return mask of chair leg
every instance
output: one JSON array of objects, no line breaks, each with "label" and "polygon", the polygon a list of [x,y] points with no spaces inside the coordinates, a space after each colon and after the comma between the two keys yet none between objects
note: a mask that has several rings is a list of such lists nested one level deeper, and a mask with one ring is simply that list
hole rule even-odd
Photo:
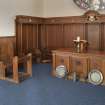
[{"label": "chair leg", "polygon": [[26,60],[27,65],[26,63],[27,68],[26,66],[27,71],[26,69],[27,74],[29,74],[29,76],[32,76],[32,54],[30,52],[27,56],[27,62]]},{"label": "chair leg", "polygon": [[18,68],[18,57],[16,55],[13,59],[13,79],[15,83],[19,83],[19,79]]},{"label": "chair leg", "polygon": [[6,67],[3,62],[0,62],[0,79],[5,80],[5,71]]}]

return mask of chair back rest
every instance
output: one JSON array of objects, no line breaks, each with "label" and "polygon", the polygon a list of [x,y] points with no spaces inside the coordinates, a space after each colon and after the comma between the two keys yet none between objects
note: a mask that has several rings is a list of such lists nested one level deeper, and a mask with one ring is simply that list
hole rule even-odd
[{"label": "chair back rest", "polygon": [[14,51],[13,44],[11,41],[7,41],[5,40],[1,42],[0,43],[0,61],[4,61],[2,62],[7,63],[13,62],[12,61],[14,55]]}]

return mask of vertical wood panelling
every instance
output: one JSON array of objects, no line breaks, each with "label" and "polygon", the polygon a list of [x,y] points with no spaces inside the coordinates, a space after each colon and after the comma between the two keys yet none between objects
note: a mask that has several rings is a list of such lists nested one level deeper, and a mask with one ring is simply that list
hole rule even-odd
[{"label": "vertical wood panelling", "polygon": [[27,41],[27,27],[28,29],[27,25],[23,24],[22,27],[22,33],[21,37],[22,43],[21,45],[22,53],[25,53],[26,52],[28,48]]},{"label": "vertical wood panelling", "polygon": [[46,32],[47,44],[47,48],[56,48],[57,47],[56,44],[56,32],[57,30],[56,25],[46,25]]},{"label": "vertical wood panelling", "polygon": [[[45,48],[51,49],[66,48],[74,47],[74,43],[73,40],[76,39],[77,36],[80,36],[81,39],[86,39],[88,42],[88,49],[99,50],[105,50],[105,15],[102,15],[98,13],[95,11],[89,11],[82,16],[81,16],[60,17],[44,18],[25,16],[17,16],[16,21],[16,36],[17,44],[18,54],[21,53],[33,52],[36,48],[44,49]],[[89,17],[92,16],[96,18],[93,21],[89,20]]]},{"label": "vertical wood panelling", "polygon": [[[21,52],[22,52],[22,45],[21,47],[22,43],[22,24],[18,23],[16,23],[16,46],[17,50],[16,48],[17,51],[16,52],[17,54]],[[17,37],[17,35],[18,35],[18,36]],[[18,44],[17,45],[17,43],[18,43]]]},{"label": "vertical wood panelling", "polygon": [[55,47],[59,48],[64,47],[64,40],[63,29],[62,25],[56,25],[56,45],[58,45],[54,47],[57,48]]},{"label": "vertical wood panelling", "polygon": [[[27,54],[26,53],[34,51],[38,46],[38,34],[37,36],[38,32],[38,28],[36,27],[39,27],[35,24],[36,25],[30,24],[25,24],[27,23],[23,24],[25,23],[22,24],[22,29],[20,30],[19,31],[23,30],[21,31],[23,32],[16,37],[21,39],[20,40],[19,42],[18,40],[18,45],[21,46],[19,50],[20,52],[17,53]],[[22,45],[19,44],[20,42],[21,44]]]},{"label": "vertical wood panelling", "polygon": [[100,23],[99,26],[99,50],[104,50],[103,45],[103,40],[104,42],[103,38],[104,39],[103,33],[104,35],[103,30],[104,32],[103,27],[103,23]]},{"label": "vertical wood panelling", "polygon": [[99,42],[100,36],[100,25],[96,23],[97,24],[88,24],[88,39],[89,47],[88,45],[89,49],[93,49],[97,50],[101,49],[99,48],[100,46],[99,47],[100,42],[99,44],[100,40]]},{"label": "vertical wood panelling", "polygon": [[37,27],[37,48],[40,48],[41,50],[41,26],[42,28],[41,24],[38,24]]},{"label": "vertical wood panelling", "polygon": [[73,40],[76,39],[77,36],[80,36],[81,39],[85,39],[88,40],[88,45],[89,43],[88,47],[89,49],[93,49],[98,50],[103,49],[102,46],[102,42],[101,42],[103,38],[102,37],[102,29],[103,31],[101,24],[102,23],[86,23],[88,24],[82,23],[73,23],[69,24],[63,24],[63,31],[62,28],[62,24],[50,24],[45,25],[46,29],[46,33],[45,31],[46,37],[46,41],[47,39],[46,46],[52,48],[67,47],[65,48],[69,47],[73,47],[74,46],[73,44]]},{"label": "vertical wood panelling", "polygon": [[64,27],[64,43],[65,47],[73,47],[73,40],[76,39],[77,36],[80,36],[82,40],[83,38],[84,40],[85,31],[84,24],[65,24]]},{"label": "vertical wood panelling", "polygon": [[28,40],[28,50],[29,52],[32,51],[33,47],[33,42],[32,44],[33,40],[33,24],[29,24],[28,27],[27,31],[28,35],[27,34]]},{"label": "vertical wood panelling", "polygon": [[103,40],[102,38],[103,46],[104,51],[105,49],[105,22],[103,25]]},{"label": "vertical wood panelling", "polygon": [[33,45],[33,49],[37,48],[37,26],[38,25],[34,24],[32,29],[34,30],[32,30],[33,38],[32,36],[33,40],[32,43],[33,41],[32,47]]},{"label": "vertical wood panelling", "polygon": [[40,42],[40,48],[42,49],[47,47],[47,42],[46,31],[46,27],[43,23],[40,27],[41,28],[40,31],[41,31],[40,34],[40,39],[41,37]]},{"label": "vertical wood panelling", "polygon": [[45,32],[46,36],[46,47],[49,48],[56,48],[57,47],[56,44],[57,46],[56,42],[56,38],[57,26],[55,25],[46,25],[46,34]]},{"label": "vertical wood panelling", "polygon": [[85,30],[84,28],[85,32],[83,33],[85,33],[84,38],[86,40],[88,40],[88,24],[86,22],[84,25]]},{"label": "vertical wood panelling", "polygon": [[39,47],[39,37],[38,35],[40,30],[39,29],[39,24],[41,24],[43,20],[43,19],[38,17],[24,16],[16,16],[16,21],[15,19],[16,25],[16,36],[17,42],[16,40],[17,50],[18,51],[17,55],[22,55],[26,54],[30,52],[34,55],[35,54],[35,50]]},{"label": "vertical wood panelling", "polygon": [[72,33],[71,35],[71,24],[68,24],[64,25],[64,47],[69,48],[67,47],[72,47],[73,45],[72,39],[75,39],[72,37],[74,37]]}]

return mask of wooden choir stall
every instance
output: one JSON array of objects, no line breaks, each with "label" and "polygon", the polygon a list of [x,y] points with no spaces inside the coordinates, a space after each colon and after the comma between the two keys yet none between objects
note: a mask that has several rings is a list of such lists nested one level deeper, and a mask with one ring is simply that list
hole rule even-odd
[{"label": "wooden choir stall", "polygon": [[[30,53],[27,54],[22,56],[18,56],[14,55],[14,47],[12,43],[10,42],[12,41],[5,40],[2,42],[0,42],[0,79],[2,80],[6,80],[10,81],[14,83],[19,83],[28,77],[32,77],[32,54]],[[22,70],[20,70],[20,65],[23,65],[24,67],[23,69],[21,66]]]}]

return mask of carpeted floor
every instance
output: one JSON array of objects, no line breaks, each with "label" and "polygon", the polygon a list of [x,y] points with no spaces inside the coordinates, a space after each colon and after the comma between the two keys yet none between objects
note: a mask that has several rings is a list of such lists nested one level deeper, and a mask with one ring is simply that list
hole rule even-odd
[{"label": "carpeted floor", "polygon": [[33,77],[28,79],[24,81],[20,84],[18,85],[5,81],[0,81],[0,105],[105,105],[105,87],[103,86],[95,86],[91,84],[83,83],[79,82],[73,83],[73,81],[56,78],[52,77],[50,73],[51,73],[51,69],[52,69],[50,64],[34,64],[33,67]]}]

